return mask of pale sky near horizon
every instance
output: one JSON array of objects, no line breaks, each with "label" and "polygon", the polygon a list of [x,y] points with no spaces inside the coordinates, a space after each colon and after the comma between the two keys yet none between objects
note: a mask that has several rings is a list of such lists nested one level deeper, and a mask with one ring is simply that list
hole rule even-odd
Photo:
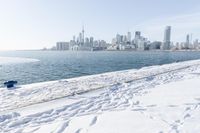
[{"label": "pale sky near horizon", "polygon": [[94,36],[95,39],[103,39],[110,42],[117,33],[122,34],[126,34],[128,30],[133,33],[137,30],[141,31],[143,36],[147,37],[151,41],[157,40],[162,41],[164,36],[163,34],[165,26],[170,25],[172,26],[172,41],[185,41],[185,37],[187,33],[193,34],[193,39],[200,38],[200,0],[0,0],[0,50],[38,49],[45,47],[52,47],[58,41],[69,41],[72,37],[80,32],[83,24],[85,25],[86,36]]}]

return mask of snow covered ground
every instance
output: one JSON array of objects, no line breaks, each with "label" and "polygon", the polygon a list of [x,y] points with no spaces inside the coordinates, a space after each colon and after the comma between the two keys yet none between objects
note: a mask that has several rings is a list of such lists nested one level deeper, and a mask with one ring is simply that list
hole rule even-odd
[{"label": "snow covered ground", "polygon": [[22,132],[26,133],[31,132],[46,133],[47,132],[59,133],[63,132],[70,133],[145,133],[196,133],[200,132],[200,66],[200,60],[193,61],[190,61],[157,66],[148,67],[137,70],[128,70],[95,75],[56,81],[19,86],[12,90],[8,90],[4,88],[0,88],[0,132],[14,132],[18,133]]},{"label": "snow covered ground", "polygon": [[28,58],[11,57],[0,57],[0,65],[10,64],[23,63],[36,62],[40,60]]}]

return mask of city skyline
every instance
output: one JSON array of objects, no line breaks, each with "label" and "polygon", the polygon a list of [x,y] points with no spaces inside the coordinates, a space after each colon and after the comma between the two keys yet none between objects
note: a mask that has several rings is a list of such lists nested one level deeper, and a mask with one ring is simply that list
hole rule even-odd
[{"label": "city skyline", "polygon": [[0,27],[0,50],[31,49],[39,49],[43,47],[50,47],[60,40],[63,41],[68,41],[77,33],[83,24],[87,30],[84,36],[92,36],[98,40],[102,39],[108,42],[111,42],[111,40],[116,33],[124,34],[128,31],[132,33],[139,31],[151,41],[163,41],[163,30],[167,24],[173,27],[171,40],[174,42],[181,42],[185,41],[185,35],[193,33],[194,39],[200,37],[200,23],[199,25],[200,12],[199,8],[200,2],[196,0],[188,1],[184,0],[180,2],[170,0],[166,1],[160,0],[154,0],[150,2],[144,0],[138,1],[133,0],[117,1],[112,0],[108,1],[95,1],[89,0],[83,1],[79,0],[73,1],[66,0],[54,1],[38,1],[40,0],[30,1],[21,0],[15,1],[10,0],[6,1],[1,1],[0,8],[0,18],[1,22]]},{"label": "city skyline", "polygon": [[163,33],[163,41],[156,40],[154,41],[150,41],[147,37],[143,36],[142,32],[140,31],[135,31],[132,35],[132,33],[128,31],[127,34],[121,34],[117,33],[115,37],[113,37],[111,43],[109,43],[104,40],[97,40],[92,36],[84,36],[85,30],[83,25],[82,29],[77,36],[75,34],[72,39],[67,41],[59,41],[55,43],[57,44],[50,48],[44,48],[41,50],[55,50],[62,51],[66,50],[75,51],[100,51],[104,50],[113,51],[136,51],[157,50],[169,50],[173,51],[178,50],[200,50],[200,45],[199,38],[194,39],[194,42],[192,39],[192,34],[187,34],[186,36],[186,40],[184,41],[178,42],[174,42],[170,39],[172,38],[171,32],[173,31],[171,26],[166,26]]}]

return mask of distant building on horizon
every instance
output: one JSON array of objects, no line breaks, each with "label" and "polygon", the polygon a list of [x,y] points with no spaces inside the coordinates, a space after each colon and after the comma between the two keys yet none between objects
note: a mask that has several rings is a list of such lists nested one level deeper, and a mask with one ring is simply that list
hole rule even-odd
[{"label": "distant building on horizon", "polygon": [[[141,31],[135,31],[133,36],[129,30],[126,34],[121,34],[117,33],[115,37],[113,38],[111,43],[107,43],[106,41],[102,40],[95,40],[93,36],[87,37],[85,35],[85,30],[83,26],[82,29],[77,36],[73,36],[72,40],[69,41],[71,42],[57,42],[55,46],[50,49],[53,50],[57,50],[61,51],[62,50],[83,51],[89,51],[110,50],[112,51],[117,50],[128,50],[133,51],[156,50],[180,50],[184,49],[188,50],[193,49],[200,50],[200,44],[197,38],[193,43],[192,40],[192,34],[187,34],[186,36],[186,40],[182,42],[173,43],[171,40],[171,26],[166,26],[164,30],[164,37],[163,42],[157,41],[152,42],[148,40],[149,39],[143,36],[142,37]],[[46,48],[42,49],[45,50],[49,50]]]},{"label": "distant building on horizon", "polygon": [[135,34],[135,38],[138,39],[140,38],[141,34],[141,32],[140,31],[136,31]]},{"label": "distant building on horizon", "polygon": [[189,49],[190,41],[190,35],[188,33],[186,36],[186,42],[184,47],[185,49]]},{"label": "distant building on horizon", "polygon": [[131,32],[128,32],[127,35],[127,42],[130,44],[132,40],[131,36]]},{"label": "distant building on horizon", "polygon": [[69,42],[57,42],[56,45],[56,50],[62,51],[63,50],[69,50]]},{"label": "distant building on horizon", "polygon": [[171,39],[171,26],[166,26],[164,33],[164,39],[162,47],[163,50],[169,50],[170,49]]},{"label": "distant building on horizon", "polygon": [[[94,37],[90,36],[92,37],[86,37],[85,34],[85,30],[83,25],[82,30],[79,34],[77,38],[74,36],[73,35],[73,40],[70,40],[69,46],[69,50],[74,51],[95,51],[104,50],[106,49],[108,44],[107,45],[106,41],[102,40],[95,40]],[[119,41],[121,41],[121,35],[119,38]]]},{"label": "distant building on horizon", "polygon": [[136,49],[140,47],[139,45],[141,45],[139,43],[141,39],[141,32],[140,31],[136,31],[135,34],[134,42]]},{"label": "distant building on horizon", "polygon": [[160,50],[160,48],[162,44],[162,42],[158,41],[153,41],[155,42],[151,42],[148,47],[148,50]]}]

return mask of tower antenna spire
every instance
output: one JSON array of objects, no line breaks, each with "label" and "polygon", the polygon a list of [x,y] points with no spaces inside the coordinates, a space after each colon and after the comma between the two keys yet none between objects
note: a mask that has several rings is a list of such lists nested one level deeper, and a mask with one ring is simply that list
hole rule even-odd
[{"label": "tower antenna spire", "polygon": [[83,41],[82,39],[83,43],[84,45],[84,35],[85,31],[84,28],[84,24],[82,24],[82,37]]}]

